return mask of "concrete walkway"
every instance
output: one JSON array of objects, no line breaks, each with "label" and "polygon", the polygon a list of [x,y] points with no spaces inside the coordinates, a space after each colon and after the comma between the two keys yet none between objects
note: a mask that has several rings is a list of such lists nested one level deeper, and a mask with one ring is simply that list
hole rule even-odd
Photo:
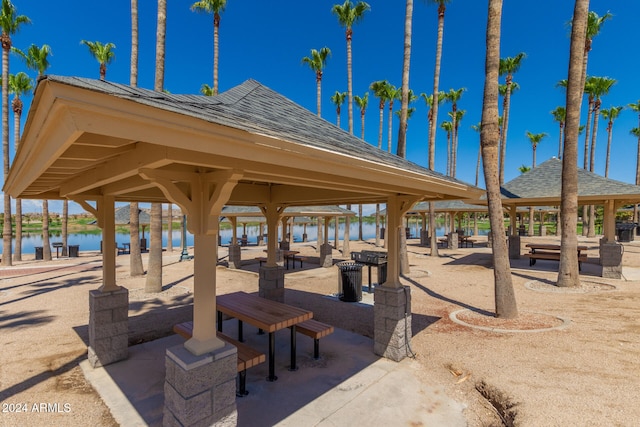
[{"label": "concrete walkway", "polygon": [[[313,341],[299,334],[297,339],[298,371],[289,372],[289,330],[281,330],[276,335],[276,373],[278,381],[266,382],[268,368],[266,362],[247,371],[248,397],[237,398],[238,426],[309,426],[396,425],[465,426],[464,405],[446,397],[443,390],[427,386],[415,378],[414,371],[419,368],[418,363],[410,359],[398,363],[373,355],[373,340],[337,328],[334,334],[322,339],[320,344],[321,360],[313,360]],[[130,347],[128,360],[93,370],[86,361],[81,364],[84,374],[110,409],[115,419],[123,426],[157,426],[162,424],[165,348],[183,344],[183,339],[174,335],[156,341]],[[245,342],[255,348],[267,349],[267,334],[259,335],[253,327],[245,325]],[[229,320],[224,323],[225,333],[235,337],[237,321]]]}]

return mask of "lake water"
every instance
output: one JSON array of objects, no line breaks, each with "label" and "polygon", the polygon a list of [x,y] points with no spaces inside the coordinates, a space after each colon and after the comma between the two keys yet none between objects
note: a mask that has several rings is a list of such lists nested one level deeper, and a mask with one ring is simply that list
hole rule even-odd
[{"label": "lake water", "polygon": [[[91,234],[75,233],[68,236],[68,245],[79,245],[79,251],[99,251],[102,238],[102,234]],[[22,245],[22,254],[29,254],[35,253],[35,247],[42,246],[42,234],[23,234]],[[246,226],[247,242],[256,244],[259,233],[258,226]],[[363,238],[366,240],[375,238],[375,224],[363,223]],[[307,241],[317,241],[317,228],[314,224],[306,227]],[[181,248],[181,228],[173,229],[172,240],[174,248]],[[220,230],[221,240],[224,245],[228,244],[232,237],[232,229]],[[294,241],[301,241],[304,230],[303,226],[294,225],[293,230]],[[358,222],[352,222],[350,228],[350,240],[358,240]],[[129,233],[116,233],[116,241],[119,245],[130,241]],[[419,225],[411,224],[411,236],[418,237],[420,229]],[[442,237],[445,233],[445,228],[441,226],[436,228],[436,235]],[[344,224],[340,224],[338,231],[339,239],[343,239],[344,231]],[[193,246],[193,235],[187,232],[187,246]],[[335,234],[334,227],[329,227],[329,240],[333,242]],[[62,241],[60,236],[51,234],[50,239],[51,243]],[[168,231],[164,230],[163,235],[163,246],[166,246],[168,239]],[[238,226],[237,231],[238,239],[243,235],[243,227]],[[147,229],[145,237],[149,243],[149,234]],[[15,248],[15,238],[12,246]],[[2,248],[0,244],[0,253],[2,253]],[[263,230],[266,234],[266,225]],[[467,234],[472,234],[468,229]]]}]

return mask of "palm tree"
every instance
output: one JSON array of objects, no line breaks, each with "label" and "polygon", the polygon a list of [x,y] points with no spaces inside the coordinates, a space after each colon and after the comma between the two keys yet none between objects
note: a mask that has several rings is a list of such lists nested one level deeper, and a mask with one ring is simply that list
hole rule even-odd
[{"label": "palm tree", "polygon": [[365,140],[365,116],[367,105],[368,107],[369,92],[365,92],[365,94],[361,97],[357,95],[354,96],[354,100],[356,104],[360,109],[361,125],[361,139]]},{"label": "palm tree", "polygon": [[[6,181],[9,171],[10,160],[9,149],[9,55],[12,45],[11,36],[17,32],[21,25],[30,23],[30,19],[23,15],[18,15],[15,7],[10,0],[2,0],[0,15],[0,26],[1,30],[0,41],[2,45],[2,137],[4,168],[4,181]],[[9,194],[4,192],[3,249],[2,266],[12,266],[12,261],[11,255],[12,249],[11,203]]]},{"label": "palm tree", "polygon": [[[481,161],[481,147],[479,146],[477,161],[475,177],[475,186],[478,186],[479,182],[479,173]],[[470,127],[479,134],[481,133],[481,122],[477,123],[479,124],[473,125]]]},{"label": "palm tree", "polygon": [[490,223],[493,242],[492,246],[495,287],[495,298],[496,316],[502,318],[515,318],[518,314],[511,274],[505,235],[498,169],[498,150],[500,135],[498,105],[498,81],[500,68],[500,32],[502,8],[502,0],[490,0],[488,10],[486,46],[485,77],[483,100],[481,137],[482,153]]},{"label": "palm tree", "polygon": [[624,108],[624,106],[613,106],[608,109],[601,110],[601,114],[604,119],[608,121],[606,130],[608,134],[608,139],[606,155],[605,178],[609,178],[608,177],[610,158],[610,154],[612,138],[612,134],[613,124],[614,120],[618,117],[620,113]]},{"label": "palm tree", "polygon": [[555,121],[559,122],[559,132],[558,153],[558,159],[562,159],[562,146],[564,126],[566,117],[566,110],[564,106],[559,106],[550,113],[553,115]]},{"label": "palm tree", "polygon": [[400,98],[400,90],[393,85],[389,84],[386,86],[387,92],[387,98],[389,102],[388,107],[388,138],[387,149],[389,153],[391,153],[392,141],[392,133],[393,115],[393,111],[394,101]]},{"label": "palm tree", "polygon": [[523,60],[526,56],[524,52],[521,52],[513,57],[500,58],[499,67],[499,75],[501,76],[506,75],[505,80],[506,88],[502,130],[501,135],[500,149],[501,149],[499,178],[501,186],[504,182],[504,157],[506,154],[506,149],[508,125],[510,110],[510,99],[512,87],[513,74],[519,70]]},{"label": "palm tree", "polygon": [[336,107],[337,120],[336,124],[339,128],[340,127],[340,123],[341,107],[344,102],[347,95],[347,93],[346,92],[342,92],[336,91],[331,97],[331,101]]},{"label": "palm tree", "polygon": [[404,39],[403,67],[401,89],[401,101],[400,118],[398,134],[398,141],[396,154],[402,158],[406,158],[406,137],[408,116],[409,104],[409,80],[410,62],[411,50],[412,28],[413,4],[413,0],[406,0],[405,24]]},{"label": "palm tree", "polygon": [[214,28],[213,41],[214,49],[213,56],[213,95],[218,94],[218,69],[219,47],[219,37],[220,13],[223,12],[226,5],[226,0],[198,0],[191,6],[191,10],[196,12],[213,13],[213,24]]},{"label": "palm tree", "polygon": [[592,41],[594,37],[598,35],[604,22],[611,18],[613,16],[608,12],[601,17],[595,12],[589,11],[587,20],[585,46],[583,58],[583,64],[582,85],[586,84],[587,74],[588,55],[592,48]]},{"label": "palm tree", "polygon": [[111,63],[115,58],[115,52],[112,50],[117,47],[112,43],[108,43],[104,44],[98,41],[92,42],[86,40],[82,40],[81,43],[87,46],[91,55],[99,62],[100,66],[100,80],[106,80],[106,75],[107,65]]},{"label": "palm tree", "polygon": [[452,158],[452,143],[453,123],[450,121],[443,121],[440,126],[446,133],[447,139],[447,164],[446,175],[451,177],[451,172],[452,166],[451,168]]},{"label": "palm tree", "polygon": [[[20,96],[27,94],[32,91],[33,87],[32,81],[25,72],[20,72],[14,75],[10,73],[9,78],[9,92],[15,95],[12,101],[12,109],[14,113],[14,149],[17,153],[18,146],[20,139],[20,122],[23,109],[23,103]],[[22,208],[21,199],[16,199],[16,211],[15,215],[16,221],[14,261],[21,261],[22,248],[21,244],[22,238]]]},{"label": "palm tree", "polygon": [[353,32],[351,27],[363,19],[366,11],[370,10],[370,6],[365,1],[360,1],[354,6],[351,0],[346,0],[342,5],[333,5],[332,12],[337,18],[341,26],[346,29],[347,63],[348,97],[348,112],[349,132],[353,135],[353,102],[352,79],[352,58],[351,45]]},{"label": "palm tree", "polygon": [[[148,262],[148,272],[145,284],[145,292],[151,293],[160,292],[162,289],[162,204],[158,203],[151,203],[150,234],[150,242]],[[164,88],[164,80],[166,25],[166,0],[158,0],[157,25],[157,31],[155,69],[154,90],[158,92],[162,92]]]},{"label": "palm tree", "polygon": [[327,58],[332,54],[328,47],[324,47],[319,50],[311,49],[311,55],[308,57],[302,57],[302,64],[308,64],[311,69],[315,72],[316,78],[317,106],[317,113],[318,117],[321,117],[321,86],[323,71],[326,65]]},{"label": "palm tree", "polygon": [[536,168],[536,154],[537,146],[541,141],[541,140],[547,136],[549,136],[545,133],[542,133],[534,134],[529,131],[526,131],[526,135],[528,139],[529,139],[532,146],[533,156],[532,164],[532,168]]},{"label": "palm tree", "polygon": [[[526,131],[526,135],[530,141],[532,148],[533,157],[532,164],[532,168],[536,168],[536,158],[537,146],[541,141],[541,140],[548,135],[545,133],[534,134],[529,131]],[[533,237],[534,233],[534,210],[533,206],[529,206],[529,222],[528,235]]]},{"label": "palm tree", "polygon": [[588,95],[587,121],[585,131],[584,149],[584,153],[583,168],[588,171],[589,163],[589,141],[591,134],[591,128],[592,118],[594,110],[594,102],[595,98],[593,92],[595,90],[594,85],[594,81],[595,77],[588,77],[585,82],[584,89],[584,93]]},{"label": "palm tree", "polygon": [[461,88],[456,90],[450,89],[445,95],[445,101],[451,102],[452,106],[451,113],[453,133],[452,134],[452,151],[451,176],[455,177],[455,143],[457,135],[457,131],[458,127],[457,122],[458,115],[457,114],[457,103],[463,94],[466,90],[466,88]]},{"label": "palm tree", "polygon": [[457,110],[456,113],[450,112],[449,115],[452,119],[452,123],[455,122],[453,129],[452,150],[452,171],[451,176],[455,178],[457,170],[457,161],[458,133],[459,125],[463,118],[466,113],[466,110]]},{"label": "palm tree", "polygon": [[[502,135],[503,120],[506,113],[506,109],[507,105],[506,100],[507,84],[499,84],[499,95],[502,96],[503,101],[502,104],[502,114],[499,118],[500,135]],[[503,160],[506,156],[506,145],[503,153],[502,142],[502,137],[500,138],[499,155],[499,164],[503,170],[504,166],[504,160]],[[510,89],[510,95],[512,95],[521,88],[518,83],[513,80]]]},{"label": "palm tree", "polygon": [[523,174],[531,170],[532,168],[523,164],[517,169]]},{"label": "palm tree", "polygon": [[380,81],[376,81],[371,83],[369,89],[373,91],[374,95],[379,98],[379,121],[378,144],[378,149],[382,149],[383,129],[384,114],[384,110],[385,104],[387,100],[387,87],[389,84],[387,80],[382,80]]},{"label": "palm tree", "polygon": [[213,88],[207,84],[206,83],[201,86],[200,93],[204,95],[205,96],[212,96],[215,94]]},{"label": "palm tree", "polygon": [[558,287],[579,286],[579,270],[577,252],[577,236],[578,188],[577,157],[578,135],[580,123],[580,109],[585,85],[582,80],[583,70],[583,61],[585,49],[586,28],[589,4],[589,0],[576,0],[574,9],[572,25],[566,98],[566,115],[562,175],[561,204],[561,250],[557,283]]},{"label": "palm tree", "polygon": [[[129,257],[130,265],[130,275],[134,277],[143,275],[144,271],[141,254],[141,244],[139,232],[139,206],[138,202],[130,202],[129,230],[130,238],[130,253]],[[138,47],[139,43],[138,28],[138,0],[131,0],[131,7],[132,32],[131,45],[130,78],[130,85],[137,88],[138,70]]]}]

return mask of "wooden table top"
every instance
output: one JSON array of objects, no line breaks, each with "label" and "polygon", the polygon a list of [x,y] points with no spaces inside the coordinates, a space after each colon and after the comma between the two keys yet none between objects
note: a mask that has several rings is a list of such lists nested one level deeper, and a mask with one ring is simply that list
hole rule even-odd
[{"label": "wooden table top", "polygon": [[223,313],[264,330],[266,332],[272,332],[292,326],[296,324],[312,318],[313,314],[311,311],[267,299],[240,291],[238,292],[216,296],[217,310]]}]

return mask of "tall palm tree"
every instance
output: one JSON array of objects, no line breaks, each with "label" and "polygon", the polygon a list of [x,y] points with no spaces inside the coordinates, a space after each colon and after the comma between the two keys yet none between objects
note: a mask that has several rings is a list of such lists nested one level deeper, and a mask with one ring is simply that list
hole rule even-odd
[{"label": "tall palm tree", "polygon": [[[151,203],[150,243],[148,262],[148,272],[145,284],[145,292],[153,293],[162,291],[162,204],[158,203]],[[164,88],[164,81],[166,25],[166,0],[158,0],[157,25],[157,29],[155,69],[154,90],[158,92],[162,92]]]},{"label": "tall palm tree", "polygon": [[[640,129],[640,99],[635,103],[631,103],[627,105],[630,109],[638,114],[638,127],[633,129]],[[640,185],[640,137],[638,140],[638,162],[636,172],[636,185]],[[634,222],[639,222],[638,209],[638,205],[634,203]],[[633,131],[632,129],[632,134],[634,134]]]},{"label": "tall palm tree", "polygon": [[506,148],[510,108],[510,100],[512,89],[513,74],[517,72],[520,68],[523,60],[526,56],[524,52],[520,52],[516,56],[512,57],[501,58],[499,65],[499,75],[501,76],[505,75],[506,91],[504,101],[505,105],[504,109],[502,130],[500,136],[501,136],[500,149],[501,149],[499,178],[501,186],[504,182],[504,158],[506,154]]},{"label": "tall palm tree", "polygon": [[357,95],[354,96],[354,100],[356,104],[360,109],[361,127],[361,139],[365,140],[365,117],[366,109],[368,105],[369,96],[369,92],[365,92],[365,94],[361,97]]},{"label": "tall palm tree", "polygon": [[566,110],[564,106],[559,106],[551,112],[555,121],[559,122],[559,131],[558,154],[558,159],[562,159],[562,148],[563,134],[566,116]]},{"label": "tall palm tree", "polygon": [[[506,154],[506,145],[503,153],[502,136],[502,128],[507,106],[506,98],[507,86],[506,84],[499,84],[499,95],[502,96],[502,114],[499,118],[500,135],[499,157],[499,161],[500,169],[503,170]],[[510,96],[519,90],[520,87],[518,83],[513,80],[510,87]]]},{"label": "tall palm tree", "polygon": [[534,134],[529,131],[526,131],[526,135],[530,142],[532,146],[533,157],[532,162],[532,168],[536,168],[536,153],[538,144],[549,134],[544,133],[540,133]]},{"label": "tall palm tree", "polygon": [[456,110],[455,115],[452,111],[448,114],[452,119],[452,123],[455,122],[453,126],[452,151],[452,161],[451,176],[455,178],[456,177],[457,169],[458,135],[459,125],[463,118],[466,113],[466,110]]},{"label": "tall palm tree", "polygon": [[591,134],[591,128],[592,118],[594,110],[594,104],[595,100],[594,91],[595,77],[588,77],[585,82],[583,92],[588,95],[587,114],[587,121],[585,129],[584,152],[583,168],[588,171],[589,163],[589,141]]},{"label": "tall palm tree", "polygon": [[502,8],[502,0],[489,0],[487,24],[485,74],[485,79],[483,100],[481,136],[482,153],[490,223],[493,242],[492,246],[495,287],[495,298],[496,316],[502,318],[515,318],[518,314],[511,274],[505,235],[498,169],[498,149],[500,136],[498,106],[498,82],[500,67],[500,32]]},{"label": "tall palm tree", "polygon": [[219,34],[220,20],[221,18],[220,13],[224,11],[227,1],[228,0],[198,0],[191,6],[191,10],[196,12],[211,13],[213,14],[213,25],[214,29],[213,36],[213,45],[214,49],[213,56],[213,95],[218,94],[218,71],[219,49]]},{"label": "tall palm tree", "polygon": [[339,128],[340,127],[341,109],[342,104],[344,103],[347,96],[347,92],[342,92],[336,91],[331,97],[331,101],[336,107],[336,115],[337,113],[336,124]]},{"label": "tall palm tree", "polygon": [[352,78],[352,56],[351,45],[353,33],[352,26],[362,20],[366,12],[370,10],[370,6],[364,1],[360,1],[354,5],[350,0],[346,0],[342,5],[337,4],[333,6],[332,11],[337,18],[341,26],[346,29],[347,66],[348,94],[348,112],[349,132],[353,135],[353,101]]},{"label": "tall palm tree", "polygon": [[593,38],[599,34],[605,21],[613,17],[608,11],[604,16],[600,16],[595,12],[589,11],[586,28],[585,48],[583,58],[583,64],[582,85],[586,84],[587,74],[588,55],[592,48]]},{"label": "tall palm tree", "polygon": [[595,155],[596,141],[601,103],[601,98],[609,93],[610,90],[617,80],[606,77],[593,77],[592,80],[593,87],[592,88],[592,94],[594,98],[593,115],[593,128],[591,137],[590,156],[590,165],[589,169],[591,172],[595,172]]},{"label": "tall palm tree", "polygon": [[452,124],[452,151],[451,176],[455,177],[455,150],[456,132],[458,128],[457,123],[457,104],[460,99],[462,95],[466,90],[466,88],[461,88],[456,90],[451,88],[445,95],[445,101],[450,102],[452,106],[451,112]]},{"label": "tall palm tree", "polygon": [[387,80],[382,80],[380,81],[376,81],[371,83],[369,89],[373,91],[374,95],[379,98],[379,121],[378,144],[378,149],[382,149],[383,129],[384,116],[384,112],[385,104],[387,100],[387,87],[389,84]]},{"label": "tall palm tree", "polygon": [[411,50],[412,28],[413,4],[413,0],[406,0],[405,24],[404,39],[403,67],[401,89],[401,102],[400,117],[398,133],[398,141],[396,154],[402,158],[406,158],[406,137],[408,116],[409,104],[409,80],[410,62]]},{"label": "tall palm tree", "polygon": [[[23,109],[23,103],[20,96],[27,94],[33,90],[33,85],[32,81],[25,72],[20,72],[16,74],[10,74],[9,79],[9,92],[15,95],[12,101],[12,109],[14,113],[14,149],[17,153],[18,146],[20,139],[20,129],[21,117]],[[16,209],[15,218],[16,223],[15,230],[15,240],[14,261],[22,261],[22,247],[21,243],[22,239],[22,208],[21,199],[15,199]]]},{"label": "tall palm tree", "polygon": [[326,65],[327,58],[332,54],[328,47],[324,47],[319,50],[311,49],[311,53],[309,57],[302,57],[302,63],[307,65],[315,72],[316,78],[317,106],[317,113],[318,117],[321,117],[321,86],[323,71]]},{"label": "tall palm tree", "polygon": [[87,46],[91,55],[99,62],[100,66],[100,80],[105,80],[106,78],[107,65],[111,63],[115,58],[115,54],[114,49],[117,47],[112,43],[108,43],[104,44],[98,41],[94,42],[83,40],[82,39],[81,43]]},{"label": "tall palm tree", "polygon": [[614,120],[618,118],[620,113],[624,108],[624,106],[613,106],[608,109],[602,109],[601,112],[602,117],[606,120],[608,120],[607,127],[608,138],[606,154],[605,178],[609,178],[608,177],[610,158],[610,154],[612,139],[612,132]]},{"label": "tall palm tree", "polygon": [[[23,15],[18,15],[15,7],[10,0],[2,0],[0,15],[0,42],[2,46],[2,136],[4,171],[4,181],[6,181],[9,171],[10,158],[9,151],[9,55],[12,45],[11,36],[15,34],[23,24],[31,23],[29,18]],[[11,211],[11,203],[9,194],[4,192],[3,249],[2,266],[12,266],[12,234]]]},{"label": "tall palm tree", "polygon": [[390,83],[386,88],[387,89],[388,109],[388,136],[387,151],[391,154],[392,142],[392,133],[393,115],[393,111],[394,101],[400,99],[400,90]]},{"label": "tall palm tree", "polygon": [[443,121],[440,126],[444,130],[446,134],[447,140],[447,162],[446,175],[451,177],[452,161],[452,145],[453,123],[450,121]]},{"label": "tall palm tree", "polygon": [[[475,178],[475,186],[478,186],[479,182],[479,173],[481,161],[481,148],[479,145],[478,153],[476,169]],[[479,134],[481,133],[481,122],[477,123],[479,124],[473,125],[470,127]]]},{"label": "tall palm tree", "polygon": [[572,23],[567,88],[566,93],[566,111],[565,134],[563,157],[561,200],[561,250],[557,286],[562,287],[579,286],[579,269],[577,253],[577,234],[578,190],[577,155],[578,137],[580,122],[580,111],[585,84],[582,80],[583,71],[587,20],[589,5],[589,0],[576,0],[574,10]]},{"label": "tall palm tree", "polygon": [[[144,271],[141,254],[141,244],[139,230],[140,226],[139,221],[139,206],[138,202],[130,202],[129,230],[130,238],[130,253],[129,257],[130,267],[130,275],[134,277],[143,275]],[[138,47],[139,43],[138,26],[138,0],[131,0],[131,19],[132,23],[131,44],[130,77],[130,85],[137,88],[138,72]]]}]

